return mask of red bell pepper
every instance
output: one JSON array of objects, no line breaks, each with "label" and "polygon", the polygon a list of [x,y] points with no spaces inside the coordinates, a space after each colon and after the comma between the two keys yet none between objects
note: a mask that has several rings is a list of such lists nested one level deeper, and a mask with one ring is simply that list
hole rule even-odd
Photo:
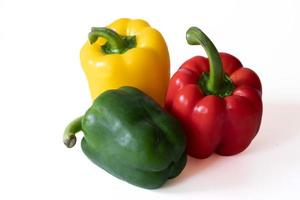
[{"label": "red bell pepper", "polygon": [[227,156],[236,154],[246,149],[256,135],[260,126],[262,115],[262,88],[260,80],[254,71],[248,68],[244,68],[239,60],[235,57],[226,53],[219,53],[214,45],[211,41],[201,30],[196,27],[191,27],[187,32],[187,42],[191,45],[202,45],[208,57],[196,56],[186,61],[173,76],[170,81],[165,104],[167,110],[178,118],[182,123],[187,136],[187,151],[189,155],[198,158],[205,158],[210,156],[213,152]]}]

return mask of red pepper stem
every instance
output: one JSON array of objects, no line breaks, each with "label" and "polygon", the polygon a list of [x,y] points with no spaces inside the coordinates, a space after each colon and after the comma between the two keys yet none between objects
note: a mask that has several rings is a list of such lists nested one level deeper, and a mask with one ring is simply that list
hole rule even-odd
[{"label": "red pepper stem", "polygon": [[223,85],[224,83],[225,75],[223,69],[221,58],[218,51],[212,42],[205,33],[198,28],[196,27],[190,27],[186,33],[186,39],[189,45],[201,45],[204,49],[208,57],[209,61],[210,68],[209,75],[208,79],[206,83],[206,89],[209,93],[214,94],[218,94],[220,90],[222,90]]},{"label": "red pepper stem", "polygon": [[77,141],[75,134],[80,131],[82,130],[81,121],[82,123],[82,116],[81,116],[70,122],[68,126],[65,129],[63,137],[63,141],[65,145],[69,148],[72,148],[76,143],[76,139]]}]

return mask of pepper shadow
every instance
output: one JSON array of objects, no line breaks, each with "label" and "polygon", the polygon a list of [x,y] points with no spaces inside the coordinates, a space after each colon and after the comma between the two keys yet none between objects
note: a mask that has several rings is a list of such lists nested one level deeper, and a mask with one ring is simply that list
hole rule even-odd
[{"label": "pepper shadow", "polygon": [[288,145],[288,141],[292,140],[297,135],[295,134],[299,129],[300,122],[299,118],[300,110],[300,103],[284,103],[277,102],[272,103],[264,103],[264,110],[261,127],[259,133],[247,149],[241,153],[236,155],[227,157],[225,156],[220,156],[215,154],[206,159],[196,159],[189,156],[187,164],[183,171],[177,178],[169,180],[159,192],[162,193],[179,193],[196,192],[210,190],[220,190],[240,185],[246,185],[253,180],[248,175],[250,170],[247,156],[254,156],[257,154],[266,153],[266,157],[269,151],[279,145]]},{"label": "pepper shadow", "polygon": [[248,149],[247,153],[252,154],[252,153],[265,152],[271,150],[279,145],[288,145],[288,141],[292,140],[298,134],[294,134],[299,131],[300,121],[300,102],[288,103],[282,103],[278,102],[276,103],[266,103],[264,106],[264,110],[261,128],[258,134]]}]

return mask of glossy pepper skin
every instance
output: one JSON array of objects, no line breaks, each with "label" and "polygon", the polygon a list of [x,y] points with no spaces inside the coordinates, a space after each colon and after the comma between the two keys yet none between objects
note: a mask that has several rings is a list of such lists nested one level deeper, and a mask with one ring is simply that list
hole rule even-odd
[{"label": "glossy pepper skin", "polygon": [[260,80],[256,73],[250,69],[243,67],[240,61],[235,57],[226,53],[219,53],[208,37],[199,29],[195,27],[191,27],[187,32],[187,42],[192,45],[197,45],[201,44],[204,48],[208,57],[196,56],[186,61],[173,76],[170,81],[165,105],[167,110],[178,118],[183,123],[187,138],[187,151],[189,155],[198,158],[205,158],[210,156],[213,152],[227,156],[239,153],[246,149],[256,135],[260,126],[262,115],[262,88]]},{"label": "glossy pepper skin", "polygon": [[93,104],[88,110],[83,117],[77,119],[70,123],[65,131],[64,138],[64,143],[69,147],[74,146],[76,141],[75,133],[82,130],[84,134],[81,144],[82,150],[90,160],[111,174],[134,185],[149,189],[158,188],[170,178],[176,177],[183,169],[186,163],[185,143],[185,135],[181,130],[179,121],[163,110],[156,102],[136,88],[130,87],[123,87],[116,90],[108,90],[97,97]]},{"label": "glossy pepper skin", "polygon": [[163,37],[160,32],[153,28],[145,21],[139,19],[135,20],[127,19],[120,19],[104,28],[98,28],[94,27],[89,34],[89,40],[82,48],[80,54],[81,64],[88,80],[91,93],[93,99],[106,90],[118,88],[122,86],[130,86],[138,88],[156,100],[162,106],[164,102],[170,76],[170,65],[168,49]]}]

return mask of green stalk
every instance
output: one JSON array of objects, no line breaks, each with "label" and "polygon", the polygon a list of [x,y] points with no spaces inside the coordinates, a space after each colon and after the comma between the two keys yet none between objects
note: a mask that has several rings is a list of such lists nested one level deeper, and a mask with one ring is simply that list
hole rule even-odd
[{"label": "green stalk", "polygon": [[65,145],[69,148],[72,148],[76,143],[76,139],[77,141],[75,134],[80,131],[81,131],[82,127],[81,125],[82,117],[82,116],[75,119],[76,120],[71,121],[65,129],[63,137],[63,141]]},{"label": "green stalk", "polygon": [[102,49],[105,53],[110,54],[120,54],[136,46],[136,37],[134,36],[122,36],[113,30],[105,27],[92,27],[91,31],[89,34],[89,40],[91,44],[95,43],[99,37],[105,38],[107,40],[106,44],[102,46]]},{"label": "green stalk", "polygon": [[234,86],[229,77],[224,73],[221,59],[220,55],[218,51],[212,42],[208,37],[203,31],[196,27],[192,27],[188,29],[186,35],[186,39],[189,45],[201,45],[204,49],[208,57],[209,63],[209,73],[204,73],[200,79],[199,83],[203,90],[207,95],[214,94],[212,95],[217,95],[222,97],[227,96],[231,94],[234,88]]}]

